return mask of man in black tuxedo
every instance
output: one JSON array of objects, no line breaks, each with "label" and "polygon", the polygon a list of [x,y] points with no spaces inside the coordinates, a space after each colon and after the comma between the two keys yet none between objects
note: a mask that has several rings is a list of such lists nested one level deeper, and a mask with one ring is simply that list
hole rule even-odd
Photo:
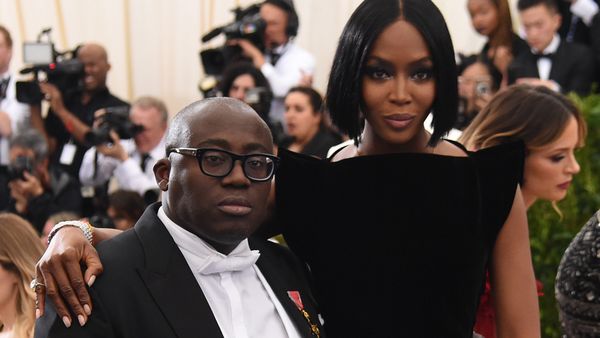
[{"label": "man in black tuxedo", "polygon": [[555,0],[519,0],[518,7],[521,21],[525,29],[526,40],[531,50],[527,53],[522,53],[512,61],[508,68],[509,83],[527,83],[533,85],[542,85],[565,93],[573,91],[583,95],[588,94],[594,79],[594,60],[591,50],[586,46],[564,41],[557,33],[561,23],[561,18]]},{"label": "man in black tuxedo", "polygon": [[[167,158],[159,160],[154,167],[155,177],[162,194],[162,202],[149,206],[134,228],[98,245],[98,252],[105,269],[90,289],[94,310],[92,314],[78,313],[79,324],[72,325],[68,317],[62,321],[49,306],[36,324],[35,337],[323,337],[319,317],[302,264],[285,248],[265,240],[249,238],[265,218],[272,179],[278,159],[272,155],[273,145],[268,127],[250,107],[238,100],[230,98],[213,98],[194,103],[183,109],[172,121],[166,140]],[[49,291],[53,287],[47,277],[45,283]]]}]

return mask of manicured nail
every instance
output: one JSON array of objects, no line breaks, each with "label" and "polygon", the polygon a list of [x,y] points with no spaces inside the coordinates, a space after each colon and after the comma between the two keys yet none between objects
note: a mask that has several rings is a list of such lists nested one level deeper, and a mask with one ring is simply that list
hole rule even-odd
[{"label": "manicured nail", "polygon": [[41,311],[40,309],[36,309],[36,319],[39,319],[41,316]]},{"label": "manicured nail", "polygon": [[84,305],[84,310],[85,312],[88,316],[91,315],[91,309],[89,305],[87,304]]},{"label": "manicured nail", "polygon": [[84,326],[86,322],[85,317],[82,315],[78,315],[78,319],[80,326]]},{"label": "manicured nail", "polygon": [[88,284],[89,287],[91,287],[95,281],[96,280],[96,276],[94,275],[92,275],[89,279],[87,284]]},{"label": "manicured nail", "polygon": [[71,326],[71,322],[69,318],[67,316],[63,316],[65,317],[62,317],[62,320],[65,326],[68,328]]}]

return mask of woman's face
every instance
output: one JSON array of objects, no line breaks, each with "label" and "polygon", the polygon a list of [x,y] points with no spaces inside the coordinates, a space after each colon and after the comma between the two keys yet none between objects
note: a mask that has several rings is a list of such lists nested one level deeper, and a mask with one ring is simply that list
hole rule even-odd
[{"label": "woman's face", "polygon": [[[13,302],[16,302],[17,284],[19,282],[18,278],[16,274],[12,272],[7,270],[0,263],[0,309],[4,308],[9,305]],[[13,305],[16,306],[16,304]]]},{"label": "woman's face", "polygon": [[473,27],[480,34],[489,37],[492,35],[499,25],[498,16],[498,9],[491,0],[469,0],[467,6],[470,14]]},{"label": "woman's face", "polygon": [[402,148],[410,147],[415,142],[421,142],[420,138],[427,138],[423,123],[431,108],[436,94],[432,59],[431,54],[423,37],[413,25],[403,20],[399,20],[388,27],[381,33],[375,41],[363,69],[362,86],[362,96],[365,108],[366,121],[364,143],[374,141],[380,147]]},{"label": "woman's face", "polygon": [[251,75],[247,74],[242,74],[236,78],[233,82],[228,94],[229,97],[235,98],[242,101],[245,101],[245,96],[248,90],[256,87],[255,81]]},{"label": "woman's face", "polygon": [[476,86],[480,83],[486,83],[488,88],[491,88],[492,82],[491,76],[486,66],[480,62],[476,62],[466,68],[463,72],[459,77],[459,84],[458,82],[459,94],[460,96],[470,100],[474,99],[476,92]]},{"label": "woman's face", "polygon": [[569,121],[567,126],[560,137],[553,142],[538,149],[531,150],[527,156],[525,162],[523,192],[524,197],[528,200],[532,202],[537,199],[553,201],[558,201],[564,198],[574,175],[579,172],[580,168],[575,158],[574,153],[579,139],[577,122],[573,116]]},{"label": "woman's face", "polygon": [[289,135],[293,137],[297,140],[306,141],[308,137],[311,137],[318,131],[321,120],[321,115],[316,113],[310,103],[309,97],[305,94],[300,92],[290,92],[285,99],[285,111],[284,115],[285,121]]}]

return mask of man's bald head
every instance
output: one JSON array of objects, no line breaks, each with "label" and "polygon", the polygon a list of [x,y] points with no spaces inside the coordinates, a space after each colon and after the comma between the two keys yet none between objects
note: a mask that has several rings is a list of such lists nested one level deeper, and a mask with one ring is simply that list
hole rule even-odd
[{"label": "man's bald head", "polygon": [[269,151],[273,148],[272,137],[269,129],[267,125],[251,107],[239,100],[225,97],[219,97],[206,99],[194,102],[183,109],[173,118],[167,134],[166,143],[166,148],[182,147],[191,146],[194,139],[203,134],[213,133],[216,130],[220,129],[234,131],[237,129],[242,129],[252,128],[257,142],[263,143],[267,146]]},{"label": "man's bald head", "polygon": [[76,55],[83,65],[85,74],[84,79],[84,87],[87,92],[94,92],[106,88],[106,82],[107,74],[111,67],[108,61],[107,53],[104,47],[95,43],[87,43],[80,47]]}]

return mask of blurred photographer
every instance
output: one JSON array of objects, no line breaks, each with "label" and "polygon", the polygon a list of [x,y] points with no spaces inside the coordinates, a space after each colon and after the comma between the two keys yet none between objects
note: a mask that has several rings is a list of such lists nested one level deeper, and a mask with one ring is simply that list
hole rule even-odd
[{"label": "blurred photographer", "polygon": [[314,57],[310,53],[294,44],[293,39],[298,34],[299,20],[292,0],[265,0],[260,7],[260,15],[266,24],[264,36],[265,53],[249,41],[244,39],[232,39],[227,43],[241,47],[243,54],[251,59],[255,67],[259,69],[269,81],[274,97],[271,108],[271,118],[282,123],[284,120],[283,115],[285,110],[284,99],[290,88],[299,85],[311,86],[315,63]]},{"label": "blurred photographer", "polygon": [[222,78],[218,85],[219,96],[232,97],[240,100],[251,106],[267,124],[273,136],[274,143],[277,144],[284,139],[283,124],[278,121],[274,121],[269,114],[273,98],[273,93],[268,81],[259,69],[258,69],[251,63],[242,61],[232,64],[224,70]]},{"label": "blurred photographer", "polygon": [[483,59],[479,55],[463,56],[461,54],[458,66],[459,76],[459,107],[457,120],[454,128],[463,131],[479,112],[491,99],[498,90],[502,79],[502,75],[490,62]]},{"label": "blurred photographer", "polygon": [[[110,130],[110,136],[103,143],[91,148],[85,153],[79,174],[80,181],[84,185],[96,187],[104,185],[114,176],[120,189],[135,191],[149,203],[156,201],[158,197],[156,181],[154,177],[153,166],[159,159],[164,158],[165,142],[164,138],[168,120],[168,114],[165,104],[159,99],[147,96],[138,98],[132,105],[128,121],[121,122],[121,124],[130,124],[124,129],[129,129],[134,139],[120,139],[117,126]],[[106,116],[103,111],[97,115],[93,130],[98,130]]]},{"label": "blurred photographer", "polygon": [[53,164],[60,164],[71,175],[77,179],[85,150],[89,147],[85,142],[84,137],[91,128],[94,120],[94,113],[101,108],[128,105],[128,103],[111,94],[106,85],[107,74],[111,67],[104,47],[93,43],[82,45],[77,52],[77,58],[83,65],[84,71],[81,90],[68,97],[64,97],[55,85],[48,83],[40,83],[41,91],[51,106],[45,121],[45,128],[48,134],[52,156],[51,160]]},{"label": "blurred photographer", "polygon": [[79,214],[81,210],[81,196],[79,183],[59,168],[49,165],[48,148],[45,138],[36,129],[28,129],[16,135],[11,139],[10,150],[10,164],[8,172],[9,187],[11,200],[9,210],[18,214],[32,223],[40,234],[46,221],[50,215],[63,211],[70,211]]},{"label": "blurred photographer", "polygon": [[43,129],[41,114],[39,114],[39,107],[38,105],[33,113],[29,105],[18,102],[16,95],[16,79],[10,71],[10,64],[12,57],[12,52],[13,42],[10,33],[4,26],[0,25],[0,166],[6,166],[9,162],[9,141],[11,136],[19,133],[19,131],[33,126],[41,130]]}]

